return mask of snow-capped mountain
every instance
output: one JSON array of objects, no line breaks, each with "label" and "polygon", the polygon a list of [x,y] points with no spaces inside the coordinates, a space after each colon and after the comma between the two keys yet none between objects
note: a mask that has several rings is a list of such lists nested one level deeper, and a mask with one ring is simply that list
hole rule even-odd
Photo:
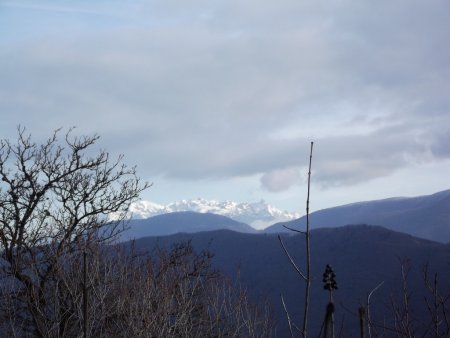
[{"label": "snow-capped mountain", "polygon": [[189,211],[204,213],[212,213],[229,217],[234,220],[248,224],[257,229],[262,229],[277,222],[288,221],[298,218],[299,214],[280,210],[269,205],[264,201],[253,203],[239,203],[231,201],[226,201],[208,200],[199,198],[194,200],[183,200],[165,205],[158,204],[148,201],[141,201],[134,203],[130,206],[130,210],[132,218],[143,219],[158,215],[172,212]]}]

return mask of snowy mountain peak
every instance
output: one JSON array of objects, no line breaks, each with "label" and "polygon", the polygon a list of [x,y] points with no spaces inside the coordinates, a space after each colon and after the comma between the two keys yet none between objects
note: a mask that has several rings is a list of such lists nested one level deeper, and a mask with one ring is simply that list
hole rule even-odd
[{"label": "snowy mountain peak", "polygon": [[298,218],[299,214],[280,210],[274,207],[269,205],[263,200],[253,203],[239,203],[227,200],[226,201],[208,200],[200,198],[193,200],[183,200],[165,205],[158,204],[148,201],[141,201],[134,203],[129,207],[132,214],[132,218],[139,218],[141,219],[172,212],[189,211],[204,213],[211,213],[226,216],[237,221],[246,223],[257,229],[261,229],[278,222],[292,220]]}]

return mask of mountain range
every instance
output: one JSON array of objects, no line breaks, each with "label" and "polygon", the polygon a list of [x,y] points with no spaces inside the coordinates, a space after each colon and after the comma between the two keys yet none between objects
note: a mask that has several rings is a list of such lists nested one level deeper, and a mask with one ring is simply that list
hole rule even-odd
[{"label": "mountain range", "polygon": [[[338,288],[334,296],[336,307],[335,319],[342,337],[358,337],[358,308],[367,304],[368,293],[380,286],[372,295],[370,309],[372,320],[379,325],[379,329],[389,333],[396,325],[393,309],[403,309],[406,295],[411,318],[418,335],[424,334],[432,323],[429,306],[435,297],[425,284],[424,271],[428,270],[431,280],[435,277],[441,297],[450,297],[450,189],[430,195],[408,198],[395,198],[355,203],[326,209],[311,213],[311,264],[312,278],[310,324],[310,334],[318,336],[328,298],[321,282],[323,270],[328,263],[335,271]],[[282,237],[285,245],[293,260],[304,270],[305,264],[305,235],[285,229],[282,224],[304,231],[305,217],[274,224],[264,230],[257,230],[247,224],[217,213],[227,213],[231,216],[246,214],[242,210],[249,210],[255,220],[257,208],[236,207],[237,203],[210,202],[201,199],[174,204],[178,207],[158,209],[160,214],[152,217],[130,220],[129,229],[122,234],[121,240],[136,239],[134,245],[139,249],[150,252],[156,247],[170,247],[175,243],[189,241],[197,251],[207,249],[214,253],[213,265],[232,279],[239,275],[239,283],[246,288],[252,300],[268,299],[272,305],[273,317],[277,324],[276,336],[283,337],[290,336],[280,294],[284,297],[291,318],[297,325],[301,325],[304,296],[304,281],[294,269],[279,243],[278,236]],[[447,302],[444,308],[446,320],[450,318]],[[261,202],[261,215],[267,211],[265,203]],[[190,207],[196,211],[179,211]],[[406,280],[401,279],[404,271]]]},{"label": "mountain range", "polygon": [[301,216],[299,214],[281,210],[269,205],[263,200],[252,203],[239,203],[231,201],[226,201],[208,200],[200,198],[192,200],[183,200],[165,205],[158,204],[148,201],[141,201],[134,203],[130,206],[131,217],[135,219],[144,219],[158,215],[176,212],[190,211],[200,213],[211,213],[228,217],[236,221],[245,223],[250,225],[256,229],[261,229],[278,222],[293,220]]},{"label": "mountain range", "polygon": [[[370,224],[379,225],[397,231],[406,233],[423,238],[446,243],[450,241],[450,190],[446,190],[429,195],[405,198],[391,198],[365,202],[361,202],[320,210],[310,214],[310,226],[312,229],[324,227],[337,227],[352,224]],[[306,222],[306,217],[304,216],[296,220],[285,222],[275,224],[265,229],[265,232],[271,233],[278,232],[290,232],[283,225],[293,228],[300,229],[304,229]]]},{"label": "mountain range", "polygon": [[[295,229],[304,230],[306,223],[306,216],[299,218],[297,214],[289,213],[272,207],[263,201],[256,203],[245,203],[210,201],[204,199],[190,200],[185,200],[164,206],[149,202],[143,201],[133,204],[130,209],[133,215],[129,224],[129,230],[121,237],[128,239],[149,236],[160,236],[183,232],[187,233],[225,229],[246,233],[256,232],[255,228],[260,229],[262,224],[270,225],[261,231],[268,233],[280,233],[291,232],[282,225]],[[395,231],[404,232],[418,237],[445,243],[450,242],[450,190],[445,190],[434,194],[415,197],[400,197],[354,203],[316,211],[310,214],[310,225],[311,229],[326,227],[338,227],[351,224],[368,224],[379,225]]]}]

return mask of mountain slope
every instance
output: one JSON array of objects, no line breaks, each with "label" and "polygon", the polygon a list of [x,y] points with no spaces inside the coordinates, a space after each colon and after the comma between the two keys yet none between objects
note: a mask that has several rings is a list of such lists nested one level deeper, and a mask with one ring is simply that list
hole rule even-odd
[{"label": "mountain slope", "polygon": [[[390,308],[391,300],[401,301],[401,268],[400,261],[404,260],[410,268],[408,277],[409,289],[415,291],[411,293],[410,305],[417,319],[423,319],[426,315],[425,296],[429,295],[423,286],[423,266],[428,263],[430,274],[437,272],[443,294],[450,294],[450,270],[448,266],[450,259],[450,246],[417,238],[380,227],[360,225],[329,229],[314,229],[311,234],[312,261],[311,326],[311,337],[317,337],[329,294],[322,289],[321,276],[326,264],[331,264],[336,272],[339,289],[335,292],[336,312],[336,321],[343,329],[343,337],[357,337],[357,308],[366,302],[367,293],[383,281],[382,287],[372,296],[371,314],[374,321],[392,325]],[[301,323],[304,292],[304,282],[293,269],[283,251],[275,234],[245,234],[222,230],[218,231],[189,234],[180,234],[158,238],[143,238],[135,242],[138,248],[149,250],[156,245],[169,247],[172,243],[190,240],[197,250],[208,248],[215,254],[214,263],[217,267],[231,276],[235,276],[239,270],[240,282],[247,288],[250,295],[256,299],[269,298],[273,305],[278,326],[278,336],[282,337],[289,336],[279,294],[283,294],[292,319],[297,325]],[[300,267],[304,267],[304,236],[299,234],[284,237],[285,244]]]},{"label": "mountain slope", "polygon": [[[441,242],[450,242],[450,189],[430,195],[410,198],[393,198],[381,200],[355,203],[321,210],[310,214],[310,220],[311,228],[330,227],[336,227],[351,224],[361,224],[361,223],[381,225],[390,229],[414,235],[422,238],[429,239]],[[278,223],[264,230],[269,233],[289,231],[282,226],[284,224],[292,228],[304,229],[306,222],[306,217],[301,218],[290,222]]]},{"label": "mountain slope", "polygon": [[246,224],[236,221],[224,216],[207,213],[185,212],[174,212],[171,213],[159,215],[145,219],[131,219],[127,225],[127,230],[120,235],[122,241],[150,236],[163,236],[178,233],[189,233],[222,229],[232,230],[237,232],[252,233],[257,231]]}]

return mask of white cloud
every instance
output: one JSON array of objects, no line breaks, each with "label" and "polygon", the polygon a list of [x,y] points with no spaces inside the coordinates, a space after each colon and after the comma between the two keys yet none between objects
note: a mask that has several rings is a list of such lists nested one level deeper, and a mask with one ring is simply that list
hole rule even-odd
[{"label": "white cloud", "polygon": [[288,189],[295,184],[299,183],[301,179],[301,175],[298,168],[287,168],[285,169],[277,170],[264,174],[261,178],[261,183],[264,188],[271,192],[280,192]]}]

